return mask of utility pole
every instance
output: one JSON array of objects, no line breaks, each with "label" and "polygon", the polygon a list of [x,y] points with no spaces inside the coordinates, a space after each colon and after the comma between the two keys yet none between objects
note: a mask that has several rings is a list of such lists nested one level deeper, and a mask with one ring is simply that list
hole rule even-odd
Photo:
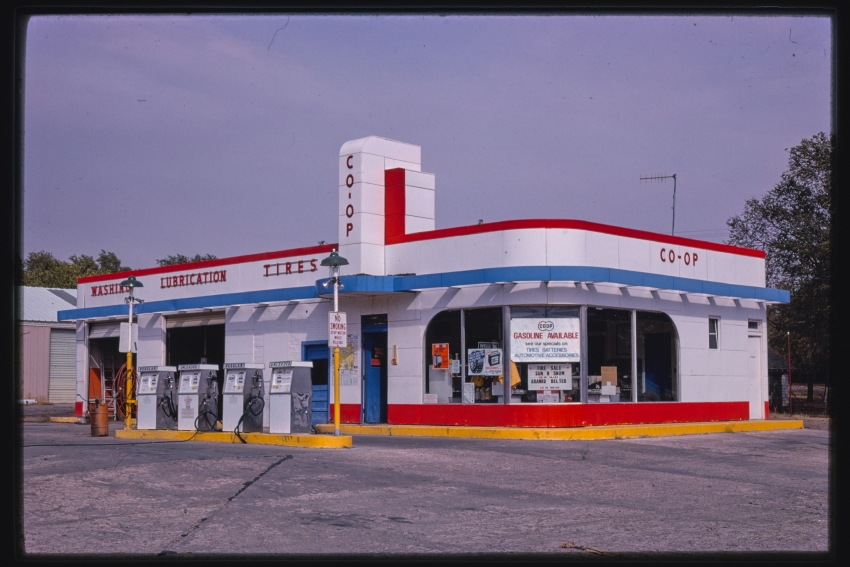
[{"label": "utility pole", "polygon": [[647,176],[639,178],[642,181],[662,181],[668,178],[672,178],[674,182],[673,199],[673,203],[672,207],[673,215],[671,235],[675,235],[675,210],[676,188],[676,181],[677,177],[675,173],[671,175],[663,175]]}]

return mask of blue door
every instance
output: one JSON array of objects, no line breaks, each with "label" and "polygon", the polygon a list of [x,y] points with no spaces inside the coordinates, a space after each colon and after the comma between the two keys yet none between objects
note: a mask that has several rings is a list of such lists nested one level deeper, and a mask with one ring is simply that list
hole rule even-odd
[{"label": "blue door", "polygon": [[363,334],[364,370],[364,414],[363,418],[366,423],[387,423],[387,334],[385,326],[383,331],[371,332],[364,329]]},{"label": "blue door", "polygon": [[302,343],[302,360],[314,362],[311,372],[312,390],[311,402],[312,418],[312,425],[329,423],[329,395],[328,378],[329,358],[327,342],[322,341]]}]

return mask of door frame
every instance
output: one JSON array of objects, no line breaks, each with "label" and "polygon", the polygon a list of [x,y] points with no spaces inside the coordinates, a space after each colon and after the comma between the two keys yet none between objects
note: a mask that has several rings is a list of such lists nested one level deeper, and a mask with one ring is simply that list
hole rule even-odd
[{"label": "door frame", "polygon": [[[384,333],[387,337],[387,348],[389,347],[388,334],[388,325],[386,321],[386,315],[378,314],[361,316],[361,334],[360,339],[361,369],[361,387],[360,424],[366,423],[365,419],[366,405],[366,379],[367,361],[365,343],[367,334],[375,334]],[[376,315],[383,316],[385,320],[378,322],[373,322],[369,320]],[[389,378],[388,375],[388,365],[387,368],[387,383]],[[386,406],[388,400],[384,400]]]},{"label": "door frame", "polygon": [[327,375],[328,393],[327,410],[329,418],[332,414],[331,407],[331,388],[332,384],[331,382],[333,369],[331,362],[332,355],[328,346],[328,340],[314,340],[310,341],[301,341],[301,361],[307,361],[307,351],[309,347],[318,347],[324,345],[327,354],[326,358],[328,361],[328,377]]}]

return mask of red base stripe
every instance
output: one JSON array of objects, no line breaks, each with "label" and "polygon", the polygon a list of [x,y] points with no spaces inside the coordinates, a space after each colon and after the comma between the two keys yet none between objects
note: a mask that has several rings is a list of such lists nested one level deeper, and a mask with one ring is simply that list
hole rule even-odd
[{"label": "red base stripe", "polygon": [[[361,419],[361,408],[360,404],[348,404],[340,403],[340,423],[359,424]],[[331,403],[329,415],[329,423],[333,423],[334,407]]]},{"label": "red base stripe", "polygon": [[696,422],[709,421],[749,420],[749,402],[641,402],[634,403],[580,404],[572,405],[515,404],[507,405],[486,404],[466,406],[458,404],[424,405],[389,404],[388,409],[388,424],[431,425],[539,427],[572,427],[583,426]]}]

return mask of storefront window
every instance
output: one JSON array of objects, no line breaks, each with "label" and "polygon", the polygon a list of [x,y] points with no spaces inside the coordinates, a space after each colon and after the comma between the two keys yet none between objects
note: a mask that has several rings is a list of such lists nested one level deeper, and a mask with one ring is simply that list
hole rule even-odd
[{"label": "storefront window", "polygon": [[505,365],[502,344],[502,308],[483,308],[440,312],[430,323],[426,331],[427,364],[426,403],[499,403],[503,394],[503,377]]},{"label": "storefront window", "polygon": [[580,401],[580,353],[581,349],[579,308],[572,306],[511,306],[510,348],[512,384],[512,403],[567,403]]},{"label": "storefront window", "polygon": [[632,402],[631,364],[632,360],[631,335],[631,311],[627,310],[587,307],[588,321],[587,325],[588,343],[588,402]]},{"label": "storefront window", "polygon": [[[672,320],[662,313],[591,307],[587,307],[587,359],[582,360],[580,307],[576,306],[511,306],[510,310],[509,345],[509,361],[505,359],[503,311],[502,307],[445,311],[432,318],[426,331],[426,388],[425,403],[504,403],[506,381],[510,384],[511,403],[550,403],[660,401],[678,400],[678,336]],[[587,400],[581,400],[581,363],[587,365]]]},{"label": "storefront window", "polygon": [[671,319],[666,314],[660,313],[638,311],[636,316],[637,324],[637,392],[639,401],[676,401],[678,397],[677,385],[678,379],[678,339],[675,327]]},{"label": "storefront window", "polygon": [[425,403],[461,403],[461,377],[460,364],[461,342],[461,311],[444,311],[435,316],[430,322],[426,331],[426,388]]},{"label": "storefront window", "polygon": [[469,309],[464,311],[465,342],[467,357],[464,390],[464,403],[495,403],[502,401],[503,389],[503,377],[505,365],[502,346],[503,329],[502,324],[502,308]]}]

